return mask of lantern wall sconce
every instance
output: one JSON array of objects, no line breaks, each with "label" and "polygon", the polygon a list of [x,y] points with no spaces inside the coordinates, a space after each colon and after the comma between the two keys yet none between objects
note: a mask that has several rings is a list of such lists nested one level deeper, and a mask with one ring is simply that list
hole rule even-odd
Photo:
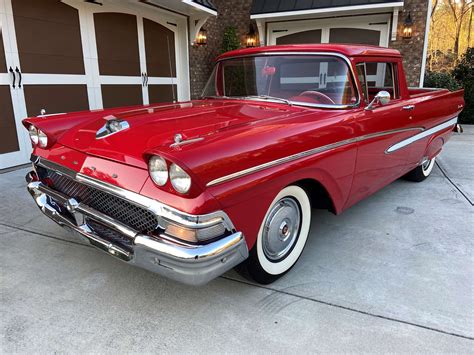
[{"label": "lantern wall sconce", "polygon": [[257,33],[254,28],[253,24],[250,24],[249,27],[249,32],[246,34],[245,39],[245,46],[248,48],[257,46],[258,38]]},{"label": "lantern wall sconce", "polygon": [[412,38],[413,28],[413,21],[410,13],[410,11],[404,21],[402,35],[404,39],[410,39]]},{"label": "lantern wall sconce", "polygon": [[203,28],[201,28],[198,33],[197,35],[194,43],[197,45],[201,45],[200,46],[208,44],[207,43],[207,31]]}]

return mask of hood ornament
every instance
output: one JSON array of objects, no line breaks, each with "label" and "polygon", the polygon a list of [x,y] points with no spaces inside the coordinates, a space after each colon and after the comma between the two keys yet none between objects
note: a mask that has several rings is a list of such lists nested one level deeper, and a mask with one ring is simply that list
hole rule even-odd
[{"label": "hood ornament", "polygon": [[130,126],[128,122],[127,121],[118,119],[113,116],[109,116],[105,117],[106,122],[96,133],[96,139],[102,139],[110,136],[123,130],[130,128]]},{"label": "hood ornament", "polygon": [[203,137],[199,137],[190,139],[184,139],[182,134],[178,133],[174,135],[174,143],[169,146],[173,148],[188,144],[200,141],[204,139]]}]

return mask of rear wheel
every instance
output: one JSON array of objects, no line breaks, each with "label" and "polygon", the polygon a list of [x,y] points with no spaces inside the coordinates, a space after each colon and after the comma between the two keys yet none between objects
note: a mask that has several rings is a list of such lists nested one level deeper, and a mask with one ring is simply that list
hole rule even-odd
[{"label": "rear wheel", "polygon": [[406,173],[405,177],[407,180],[416,182],[420,182],[426,179],[431,173],[435,164],[435,160],[436,158],[435,157],[430,160],[425,161],[407,174]]},{"label": "rear wheel", "polygon": [[305,245],[309,233],[311,218],[311,208],[309,199],[305,191],[300,186],[288,186],[281,191],[273,201],[265,216],[260,228],[256,242],[250,253],[249,257],[243,266],[247,270],[246,274],[256,281],[263,284],[269,284],[282,276],[294,266],[301,254]]}]

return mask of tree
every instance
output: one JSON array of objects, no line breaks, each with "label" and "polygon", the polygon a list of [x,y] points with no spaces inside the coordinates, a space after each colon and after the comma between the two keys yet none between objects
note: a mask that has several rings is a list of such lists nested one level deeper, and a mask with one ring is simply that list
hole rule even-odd
[{"label": "tree", "polygon": [[451,14],[455,22],[454,46],[453,51],[456,58],[459,56],[459,41],[462,27],[464,18],[467,13],[471,10],[472,6],[472,0],[447,0],[449,7],[451,11]]}]

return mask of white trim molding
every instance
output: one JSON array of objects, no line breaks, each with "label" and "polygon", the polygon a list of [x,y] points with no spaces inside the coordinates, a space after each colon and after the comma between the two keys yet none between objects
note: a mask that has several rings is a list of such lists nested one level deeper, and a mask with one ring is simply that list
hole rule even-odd
[{"label": "white trim molding", "polygon": [[332,7],[315,9],[303,10],[292,11],[278,12],[265,13],[259,14],[252,14],[250,19],[258,19],[269,18],[273,19],[279,17],[299,16],[319,14],[326,13],[334,13],[348,11],[356,11],[372,9],[388,8],[399,7],[403,7],[404,3],[403,0],[399,2],[395,2],[375,4],[371,4],[352,6],[348,6]]},{"label": "white trim molding", "polygon": [[457,123],[458,118],[457,116],[439,125],[433,127],[406,139],[389,147],[386,151],[387,154],[392,153],[406,146],[419,140],[432,135],[433,134],[453,126]]},{"label": "white trim molding", "polygon": [[398,18],[399,16],[399,8],[394,8],[393,10],[391,28],[391,40],[396,42],[397,38]]},{"label": "white trim molding", "polygon": [[217,11],[211,9],[197,3],[192,0],[180,0],[184,3],[201,11],[205,12],[214,16],[217,16]]},{"label": "white trim molding", "polygon": [[428,0],[428,4],[426,21],[425,30],[424,41],[422,58],[421,69],[419,85],[419,87],[423,87],[424,83],[425,70],[426,66],[427,52],[428,47],[429,33],[431,20],[431,16],[432,0]]}]

